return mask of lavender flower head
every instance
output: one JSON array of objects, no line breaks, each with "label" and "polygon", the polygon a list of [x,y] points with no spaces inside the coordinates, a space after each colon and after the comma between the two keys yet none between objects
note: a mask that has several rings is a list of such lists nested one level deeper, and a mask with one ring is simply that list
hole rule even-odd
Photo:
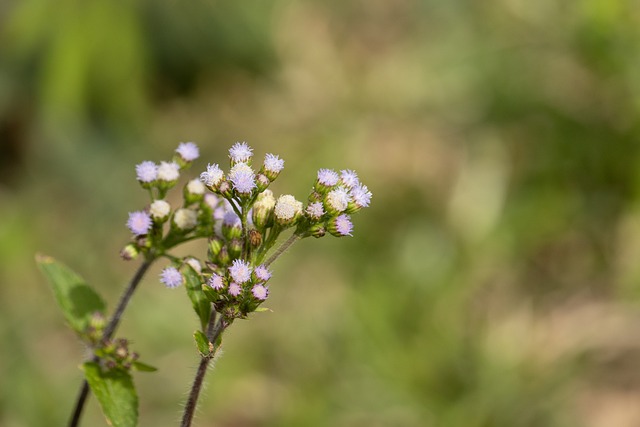
[{"label": "lavender flower head", "polygon": [[352,198],[357,207],[368,207],[372,196],[372,193],[368,190],[367,186],[362,184],[358,184],[358,185],[352,188],[350,192]]},{"label": "lavender flower head", "polygon": [[328,187],[331,187],[337,184],[339,180],[338,174],[334,171],[330,169],[320,169],[317,174],[317,178],[319,183]]},{"label": "lavender flower head", "polygon": [[[232,184],[234,189],[239,193],[244,194],[249,194],[253,189],[257,187],[254,174],[250,167],[243,163],[237,163],[229,174],[229,178]],[[235,168],[242,165],[246,167],[237,169]]]},{"label": "lavender flower head", "polygon": [[220,290],[223,289],[224,285],[223,277],[219,275],[214,273],[210,278],[208,281],[208,285],[212,288],[216,290]]},{"label": "lavender flower head", "polygon": [[137,211],[129,213],[129,217],[126,225],[133,234],[137,236],[147,234],[150,229],[152,225],[152,221],[150,216],[147,212],[141,211]]},{"label": "lavender flower head", "polygon": [[249,160],[252,156],[252,150],[246,142],[237,142],[231,147],[229,151],[229,155],[233,163],[241,162],[245,162]]},{"label": "lavender flower head", "polygon": [[206,185],[210,187],[214,187],[218,185],[222,180],[224,176],[223,172],[220,168],[218,164],[208,164],[206,171],[201,173],[200,180]]},{"label": "lavender flower head", "polygon": [[248,263],[243,260],[237,259],[233,261],[232,266],[228,268],[230,276],[234,281],[242,284],[250,280],[251,273],[251,269]]},{"label": "lavender flower head", "polygon": [[271,273],[264,265],[260,265],[254,269],[254,273],[256,277],[259,281],[265,282],[269,280],[270,279],[272,274]]},{"label": "lavender flower head", "polygon": [[236,227],[241,227],[241,220],[236,213],[230,210],[225,212],[222,218],[222,221],[225,226]]},{"label": "lavender flower head", "polygon": [[268,289],[262,285],[258,284],[258,285],[253,286],[252,291],[253,296],[257,299],[263,301],[267,299],[268,295]]},{"label": "lavender flower head", "polygon": [[179,154],[182,159],[188,162],[191,162],[199,157],[199,151],[198,147],[195,143],[191,142],[182,142],[175,151]]},{"label": "lavender flower head", "polygon": [[176,268],[171,266],[166,268],[161,272],[160,277],[160,281],[168,288],[175,288],[179,286],[183,283],[183,276]]},{"label": "lavender flower head", "polygon": [[228,292],[229,294],[233,296],[237,296],[241,293],[242,289],[240,285],[237,283],[233,282],[229,285]]},{"label": "lavender flower head", "polygon": [[323,206],[321,202],[313,202],[308,205],[306,209],[306,213],[309,218],[313,220],[318,220],[325,214]]},{"label": "lavender flower head", "polygon": [[335,230],[339,235],[344,236],[352,236],[353,225],[351,221],[349,215],[343,214],[335,218],[334,222]]},{"label": "lavender flower head", "polygon": [[164,162],[164,161],[159,164],[157,176],[160,180],[169,182],[176,181],[179,177],[179,170],[180,168],[178,164],[174,162]]},{"label": "lavender flower head", "polygon": [[215,209],[217,207],[218,203],[218,199],[215,194],[210,193],[206,193],[204,196],[204,201],[211,209]]},{"label": "lavender flower head", "polygon": [[341,173],[341,180],[346,187],[351,188],[352,188],[359,184],[359,179],[356,172],[352,170],[342,170]]},{"label": "lavender flower head", "polygon": [[265,159],[263,165],[265,171],[270,172],[277,174],[284,168],[284,160],[280,159],[278,155],[270,154],[266,154]]},{"label": "lavender flower head", "polygon": [[136,170],[137,180],[144,183],[148,183],[152,182],[156,180],[158,175],[158,167],[154,162],[150,161],[144,161],[134,167]]}]

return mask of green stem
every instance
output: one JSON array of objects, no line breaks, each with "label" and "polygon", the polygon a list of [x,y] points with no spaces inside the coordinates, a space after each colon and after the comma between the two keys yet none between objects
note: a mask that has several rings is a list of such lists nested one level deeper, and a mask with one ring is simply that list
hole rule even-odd
[{"label": "green stem", "polygon": [[279,257],[292,245],[297,241],[303,237],[298,234],[294,233],[284,242],[279,246],[276,250],[267,260],[264,264],[267,267],[275,261]]},{"label": "green stem", "polygon": [[[121,296],[117,307],[103,333],[102,340],[107,340],[111,338],[115,332],[123,314],[132,296],[148,269],[156,258],[152,256],[148,258],[141,264],[125,290]],[[90,391],[87,381],[84,380],[77,398],[73,413],[69,423],[69,427],[77,427],[79,423],[82,412]],[[98,360],[97,355],[92,358],[93,362]]]}]

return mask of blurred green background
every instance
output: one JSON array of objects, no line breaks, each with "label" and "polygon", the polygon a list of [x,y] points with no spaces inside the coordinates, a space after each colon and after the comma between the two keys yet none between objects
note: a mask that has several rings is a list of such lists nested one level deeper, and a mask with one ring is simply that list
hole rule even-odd
[{"label": "blurred green background", "polygon": [[[274,426],[614,427],[640,425],[640,5],[636,0],[500,0],[481,2],[446,0],[264,1],[260,2],[113,0],[0,0],[0,425],[7,427],[65,425],[82,376],[77,367],[85,354],[54,305],[52,294],[34,266],[35,252],[51,254],[80,272],[112,305],[136,266],[120,260],[117,253],[130,236],[124,225],[129,211],[140,209],[148,199],[135,182],[134,165],[142,160],[166,160],[180,141],[197,141],[203,154],[191,171],[194,176],[210,162],[224,162],[228,147],[239,139],[249,141],[258,156],[274,151],[287,161],[273,191],[306,197],[318,168],[354,168],[374,194],[372,206],[355,216],[355,238],[304,240],[276,264],[268,305],[273,311],[233,325],[202,400],[195,425],[227,427]],[[191,335],[198,325],[183,290],[167,291],[156,279],[161,265],[156,265],[135,297],[120,330],[159,372],[135,375],[141,398],[140,426],[176,426],[198,359]],[[85,413],[84,426],[106,425],[93,398]],[[205,253],[197,243],[183,252]]]}]

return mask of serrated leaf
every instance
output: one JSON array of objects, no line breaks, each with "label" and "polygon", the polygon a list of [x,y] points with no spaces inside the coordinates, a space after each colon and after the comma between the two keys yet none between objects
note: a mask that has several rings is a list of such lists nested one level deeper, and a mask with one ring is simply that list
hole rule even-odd
[{"label": "serrated leaf", "polygon": [[190,265],[185,264],[183,268],[183,273],[186,279],[186,289],[194,310],[200,319],[202,330],[206,330],[211,314],[211,304],[203,291],[200,276]]},{"label": "serrated leaf", "polygon": [[198,350],[201,355],[205,356],[210,355],[213,349],[213,346],[205,335],[205,334],[200,331],[194,331],[194,339],[196,343]]},{"label": "serrated leaf", "polygon": [[102,298],[78,275],[63,264],[48,256],[39,255],[35,258],[41,271],[51,284],[53,289],[55,298],[70,326],[78,333],[82,333],[86,328],[92,315],[96,312],[104,313],[105,309],[105,304]]},{"label": "serrated leaf", "polygon": [[132,367],[136,370],[142,372],[154,372],[158,370],[156,367],[147,364],[142,362],[136,361],[132,363]]},{"label": "serrated leaf", "polygon": [[108,424],[114,427],[133,427],[137,425],[138,415],[138,398],[133,383],[131,375],[126,371],[119,369],[115,369],[104,372],[96,362],[85,362],[82,367],[91,390],[96,397],[101,407]]}]

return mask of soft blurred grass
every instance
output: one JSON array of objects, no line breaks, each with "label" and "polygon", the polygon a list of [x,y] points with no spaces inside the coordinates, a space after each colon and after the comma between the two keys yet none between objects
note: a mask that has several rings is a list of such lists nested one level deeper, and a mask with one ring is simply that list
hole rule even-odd
[{"label": "soft blurred grass", "polygon": [[[117,252],[129,236],[123,224],[128,211],[140,208],[147,198],[134,182],[133,165],[144,159],[166,159],[180,140],[198,141],[204,155],[192,172],[223,159],[234,140],[248,140],[258,155],[274,151],[286,159],[286,168],[273,190],[306,197],[318,167],[355,168],[374,193],[372,207],[355,216],[355,238],[303,241],[277,264],[268,306],[274,310],[235,325],[225,339],[225,353],[210,376],[197,421],[201,426],[626,426],[640,423],[638,345],[640,215],[638,211],[640,10],[634,1],[608,0],[469,3],[464,1],[272,1],[256,6],[209,3],[29,1],[0,3],[0,248],[0,424],[9,427],[64,424],[81,377],[77,365],[84,352],[64,324],[32,259],[36,250],[51,254],[75,268],[113,303],[135,266],[118,260]],[[136,296],[120,331],[160,372],[136,376],[141,398],[141,425],[175,425],[198,358],[190,335],[197,325],[183,291],[166,291],[156,280],[157,265]],[[94,400],[88,407],[84,425],[104,425]],[[184,250],[204,253],[199,245]]]}]

